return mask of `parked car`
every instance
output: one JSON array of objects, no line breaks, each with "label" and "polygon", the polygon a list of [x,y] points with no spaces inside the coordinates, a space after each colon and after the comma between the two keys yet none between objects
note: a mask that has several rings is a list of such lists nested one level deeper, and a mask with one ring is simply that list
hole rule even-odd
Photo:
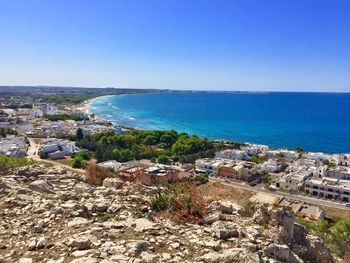
[{"label": "parked car", "polygon": [[348,203],[347,202],[346,207],[350,207],[350,203]]}]

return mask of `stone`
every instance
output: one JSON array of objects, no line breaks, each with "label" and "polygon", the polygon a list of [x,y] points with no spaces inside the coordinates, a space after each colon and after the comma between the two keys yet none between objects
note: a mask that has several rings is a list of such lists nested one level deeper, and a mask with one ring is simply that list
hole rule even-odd
[{"label": "stone", "polygon": [[90,257],[82,257],[80,258],[75,259],[71,261],[69,262],[71,263],[97,263],[98,261],[97,259]]},{"label": "stone", "polygon": [[25,257],[21,258],[18,260],[18,263],[32,263],[33,262],[32,258],[23,258]]},{"label": "stone", "polygon": [[208,253],[201,257],[201,260],[207,263],[222,262],[233,262],[256,263],[260,262],[260,259],[258,254],[250,252],[240,248],[234,248],[232,249],[226,249],[219,253],[217,252],[212,252]]},{"label": "stone", "polygon": [[332,257],[329,248],[327,248],[326,244],[318,237],[310,235],[306,236],[307,247],[306,254],[302,257],[305,261],[321,263],[327,263],[332,262]]},{"label": "stone", "polygon": [[138,256],[142,252],[147,250],[149,246],[149,242],[141,240],[128,244],[129,249],[128,251],[128,255],[133,257]]},{"label": "stone", "polygon": [[283,245],[271,244],[263,250],[265,256],[276,259],[283,262],[290,263],[303,263],[303,260],[302,260],[296,255],[291,251],[287,245]]},{"label": "stone", "polygon": [[36,192],[43,193],[54,194],[53,187],[51,184],[43,180],[38,180],[36,181],[35,181],[30,184],[29,185],[29,189]]},{"label": "stone", "polygon": [[238,204],[228,201],[225,200],[225,201],[222,200],[217,202],[217,210],[218,210],[224,213],[232,214],[234,212],[240,212],[238,211],[242,209],[241,208]]},{"label": "stone", "polygon": [[235,237],[235,238],[239,237],[239,233],[237,229],[237,226],[231,222],[215,222],[212,226],[212,228],[216,237],[219,239],[223,239],[224,240]]},{"label": "stone", "polygon": [[107,188],[109,187],[113,187],[119,189],[123,187],[124,183],[121,179],[117,178],[107,178],[103,180],[103,186]]},{"label": "stone", "polygon": [[6,182],[2,181],[0,181],[0,189],[10,189],[10,188]]},{"label": "stone", "polygon": [[88,224],[90,222],[86,219],[81,217],[77,217],[73,219],[69,222],[68,223],[68,227],[80,227]]},{"label": "stone", "polygon": [[90,239],[86,236],[77,236],[79,237],[72,238],[69,240],[68,245],[69,246],[78,250],[83,250],[90,249],[91,245],[91,243]]},{"label": "stone", "polygon": [[212,213],[206,216],[202,219],[203,224],[211,224],[220,220],[221,216],[221,213],[219,212],[216,212]]}]

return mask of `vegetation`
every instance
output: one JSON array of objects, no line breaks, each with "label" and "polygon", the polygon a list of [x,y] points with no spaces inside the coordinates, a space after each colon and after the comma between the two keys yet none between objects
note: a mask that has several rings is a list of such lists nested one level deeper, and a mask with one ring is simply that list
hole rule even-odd
[{"label": "vegetation", "polygon": [[42,102],[63,105],[75,105],[80,103],[86,100],[94,98],[100,96],[104,95],[100,93],[83,93],[71,94],[67,93],[65,94],[58,94],[45,96],[41,98]]},{"label": "vegetation", "polygon": [[350,217],[347,217],[332,224],[325,220],[320,220],[312,222],[299,218],[296,219],[297,223],[301,224],[311,231],[315,235],[321,237],[328,245],[335,254],[344,259],[350,259]]},{"label": "vegetation", "polygon": [[70,120],[80,121],[85,119],[83,118],[78,116],[67,114],[56,114],[52,115],[45,115],[44,117],[51,121],[56,121],[63,120],[61,121]]},{"label": "vegetation", "polygon": [[258,208],[258,204],[255,202],[253,202],[248,199],[247,201],[246,199],[242,205],[242,209],[239,212],[241,216],[246,217],[252,217],[257,210]]},{"label": "vegetation", "polygon": [[276,154],[276,157],[279,158],[283,158],[284,156],[284,154],[283,153],[280,153]]},{"label": "vegetation", "polygon": [[296,146],[295,149],[296,152],[299,153],[304,153],[304,149],[302,147],[298,146]]},{"label": "vegetation", "polygon": [[81,128],[78,128],[76,132],[76,136],[75,139],[79,141],[81,141],[82,140],[84,136],[83,131]]},{"label": "vegetation", "polygon": [[2,171],[6,171],[6,170],[20,167],[30,165],[35,163],[32,159],[28,159],[23,157],[8,157],[4,155],[0,155],[0,172]]},{"label": "vegetation", "polygon": [[0,139],[1,137],[5,138],[7,135],[15,135],[18,133],[10,128],[1,128],[0,131]]},{"label": "vegetation", "polygon": [[255,155],[251,157],[251,161],[257,164],[260,164],[266,161],[267,159],[265,156]]},{"label": "vegetation", "polygon": [[85,174],[86,182],[92,185],[94,185],[101,186],[105,178],[113,177],[113,176],[112,172],[108,170],[103,168],[96,165],[96,163],[90,162],[86,170],[86,176]]},{"label": "vegetation", "polygon": [[161,155],[157,158],[157,162],[163,164],[169,164],[169,162],[170,162],[168,157],[165,155]]},{"label": "vegetation", "polygon": [[0,115],[4,115],[8,116],[9,115],[5,112],[3,111],[5,110],[0,109]]},{"label": "vegetation", "polygon": [[152,159],[156,158],[159,162],[164,162],[168,163],[169,159],[185,163],[194,162],[196,158],[207,157],[213,157],[215,154],[215,149],[220,146],[205,138],[200,138],[194,135],[191,136],[186,133],[178,133],[174,130],[162,131],[156,130],[152,131],[138,130],[132,130],[124,134],[118,134],[114,131],[110,131],[99,133],[92,135],[84,135],[82,139],[77,142],[77,145],[95,152],[95,156],[98,162],[114,159],[121,162],[129,161],[135,159]]},{"label": "vegetation", "polygon": [[262,177],[262,181],[266,187],[270,186],[272,182],[272,180],[271,176],[267,175],[266,175]]},{"label": "vegetation", "polygon": [[87,161],[89,161],[93,155],[93,153],[89,152],[77,152],[79,153],[74,153],[72,156],[73,158],[71,162],[72,167],[75,168],[85,168],[87,165]]},{"label": "vegetation", "polygon": [[151,199],[151,203],[154,209],[158,211],[167,211],[169,216],[173,218],[174,220],[184,222],[200,222],[203,217],[207,214],[206,203],[199,190],[195,183],[188,182],[179,182],[181,183],[169,184],[164,191],[158,189],[154,195]]}]

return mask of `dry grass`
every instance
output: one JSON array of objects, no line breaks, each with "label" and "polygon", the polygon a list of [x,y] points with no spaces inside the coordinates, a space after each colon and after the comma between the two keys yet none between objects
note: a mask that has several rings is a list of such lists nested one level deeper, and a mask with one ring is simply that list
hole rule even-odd
[{"label": "dry grass", "polygon": [[94,162],[90,162],[86,170],[85,179],[86,177],[86,182],[93,185],[101,186],[103,182],[104,179],[109,177],[113,177],[113,173],[108,170],[98,166]]},{"label": "dry grass", "polygon": [[343,219],[347,217],[350,217],[350,210],[346,210],[335,208],[331,208],[325,207],[326,218],[328,218],[334,221],[337,221]]},{"label": "dry grass", "polygon": [[200,186],[199,187],[199,188],[207,202],[210,202],[223,199],[235,202],[241,205],[245,204],[255,193],[247,190],[235,188],[233,187],[227,186],[217,182],[209,182]]}]

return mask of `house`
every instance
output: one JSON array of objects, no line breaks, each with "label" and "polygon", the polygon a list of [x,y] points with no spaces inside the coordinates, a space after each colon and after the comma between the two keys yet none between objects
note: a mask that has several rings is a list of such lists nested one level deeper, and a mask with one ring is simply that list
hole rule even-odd
[{"label": "house", "polygon": [[195,171],[200,173],[211,174],[216,174],[219,166],[223,163],[226,162],[222,159],[215,159],[207,158],[203,158],[201,159],[197,159],[195,162]]},{"label": "house", "polygon": [[300,172],[296,172],[288,174],[284,174],[280,177],[275,179],[274,183],[276,187],[281,189],[288,190],[296,191],[302,189],[304,183],[307,179],[311,177],[312,173],[307,171],[302,171]]},{"label": "house", "polygon": [[53,160],[61,159],[65,158],[65,156],[64,152],[58,150],[58,151],[52,152],[51,151],[48,155],[48,157]]},{"label": "house", "polygon": [[249,157],[247,156],[246,152],[240,150],[232,149],[225,149],[215,154],[215,157],[221,159],[238,160],[248,160]]},{"label": "house", "polygon": [[265,145],[254,144],[246,143],[245,146],[241,147],[241,150],[245,152],[247,154],[252,156],[253,155],[260,154],[264,154],[268,151],[269,147]]},{"label": "house", "polygon": [[321,179],[310,179],[305,182],[305,193],[309,195],[326,199],[337,200],[348,202],[350,201],[350,182],[333,178],[325,177]]},{"label": "house", "polygon": [[337,165],[344,166],[350,166],[350,156],[345,154],[335,154],[333,157],[333,158],[336,162]]},{"label": "house", "polygon": [[217,175],[218,177],[235,179],[247,181],[255,178],[257,170],[256,164],[252,162],[244,161],[227,161],[219,165]]},{"label": "house", "polygon": [[13,135],[9,135],[5,138],[0,139],[0,154],[2,154],[11,157],[22,157],[26,155],[28,148],[28,146],[24,137],[16,137]]},{"label": "house", "polygon": [[98,166],[111,170],[115,172],[119,171],[119,170],[123,165],[123,164],[114,160],[107,160],[109,161],[102,162],[97,164]]},{"label": "house", "polygon": [[350,180],[350,168],[345,166],[338,166],[336,167],[329,167],[326,171],[326,175],[324,176],[337,179],[347,180]]},{"label": "house", "polygon": [[303,203],[295,201],[290,201],[283,198],[279,203],[279,205],[287,208],[291,208],[295,215],[302,218],[309,220],[317,220],[324,219],[325,217],[325,210],[317,206],[310,205]]},{"label": "house", "polygon": [[277,159],[269,159],[263,163],[258,165],[258,169],[264,171],[275,173],[279,172],[283,169],[283,165],[281,161]]},{"label": "house", "polygon": [[293,160],[297,158],[299,154],[294,151],[292,151],[284,149],[279,149],[277,150],[272,150],[266,151],[266,155],[271,158],[274,157],[279,157],[279,156],[284,158],[285,159]]}]

